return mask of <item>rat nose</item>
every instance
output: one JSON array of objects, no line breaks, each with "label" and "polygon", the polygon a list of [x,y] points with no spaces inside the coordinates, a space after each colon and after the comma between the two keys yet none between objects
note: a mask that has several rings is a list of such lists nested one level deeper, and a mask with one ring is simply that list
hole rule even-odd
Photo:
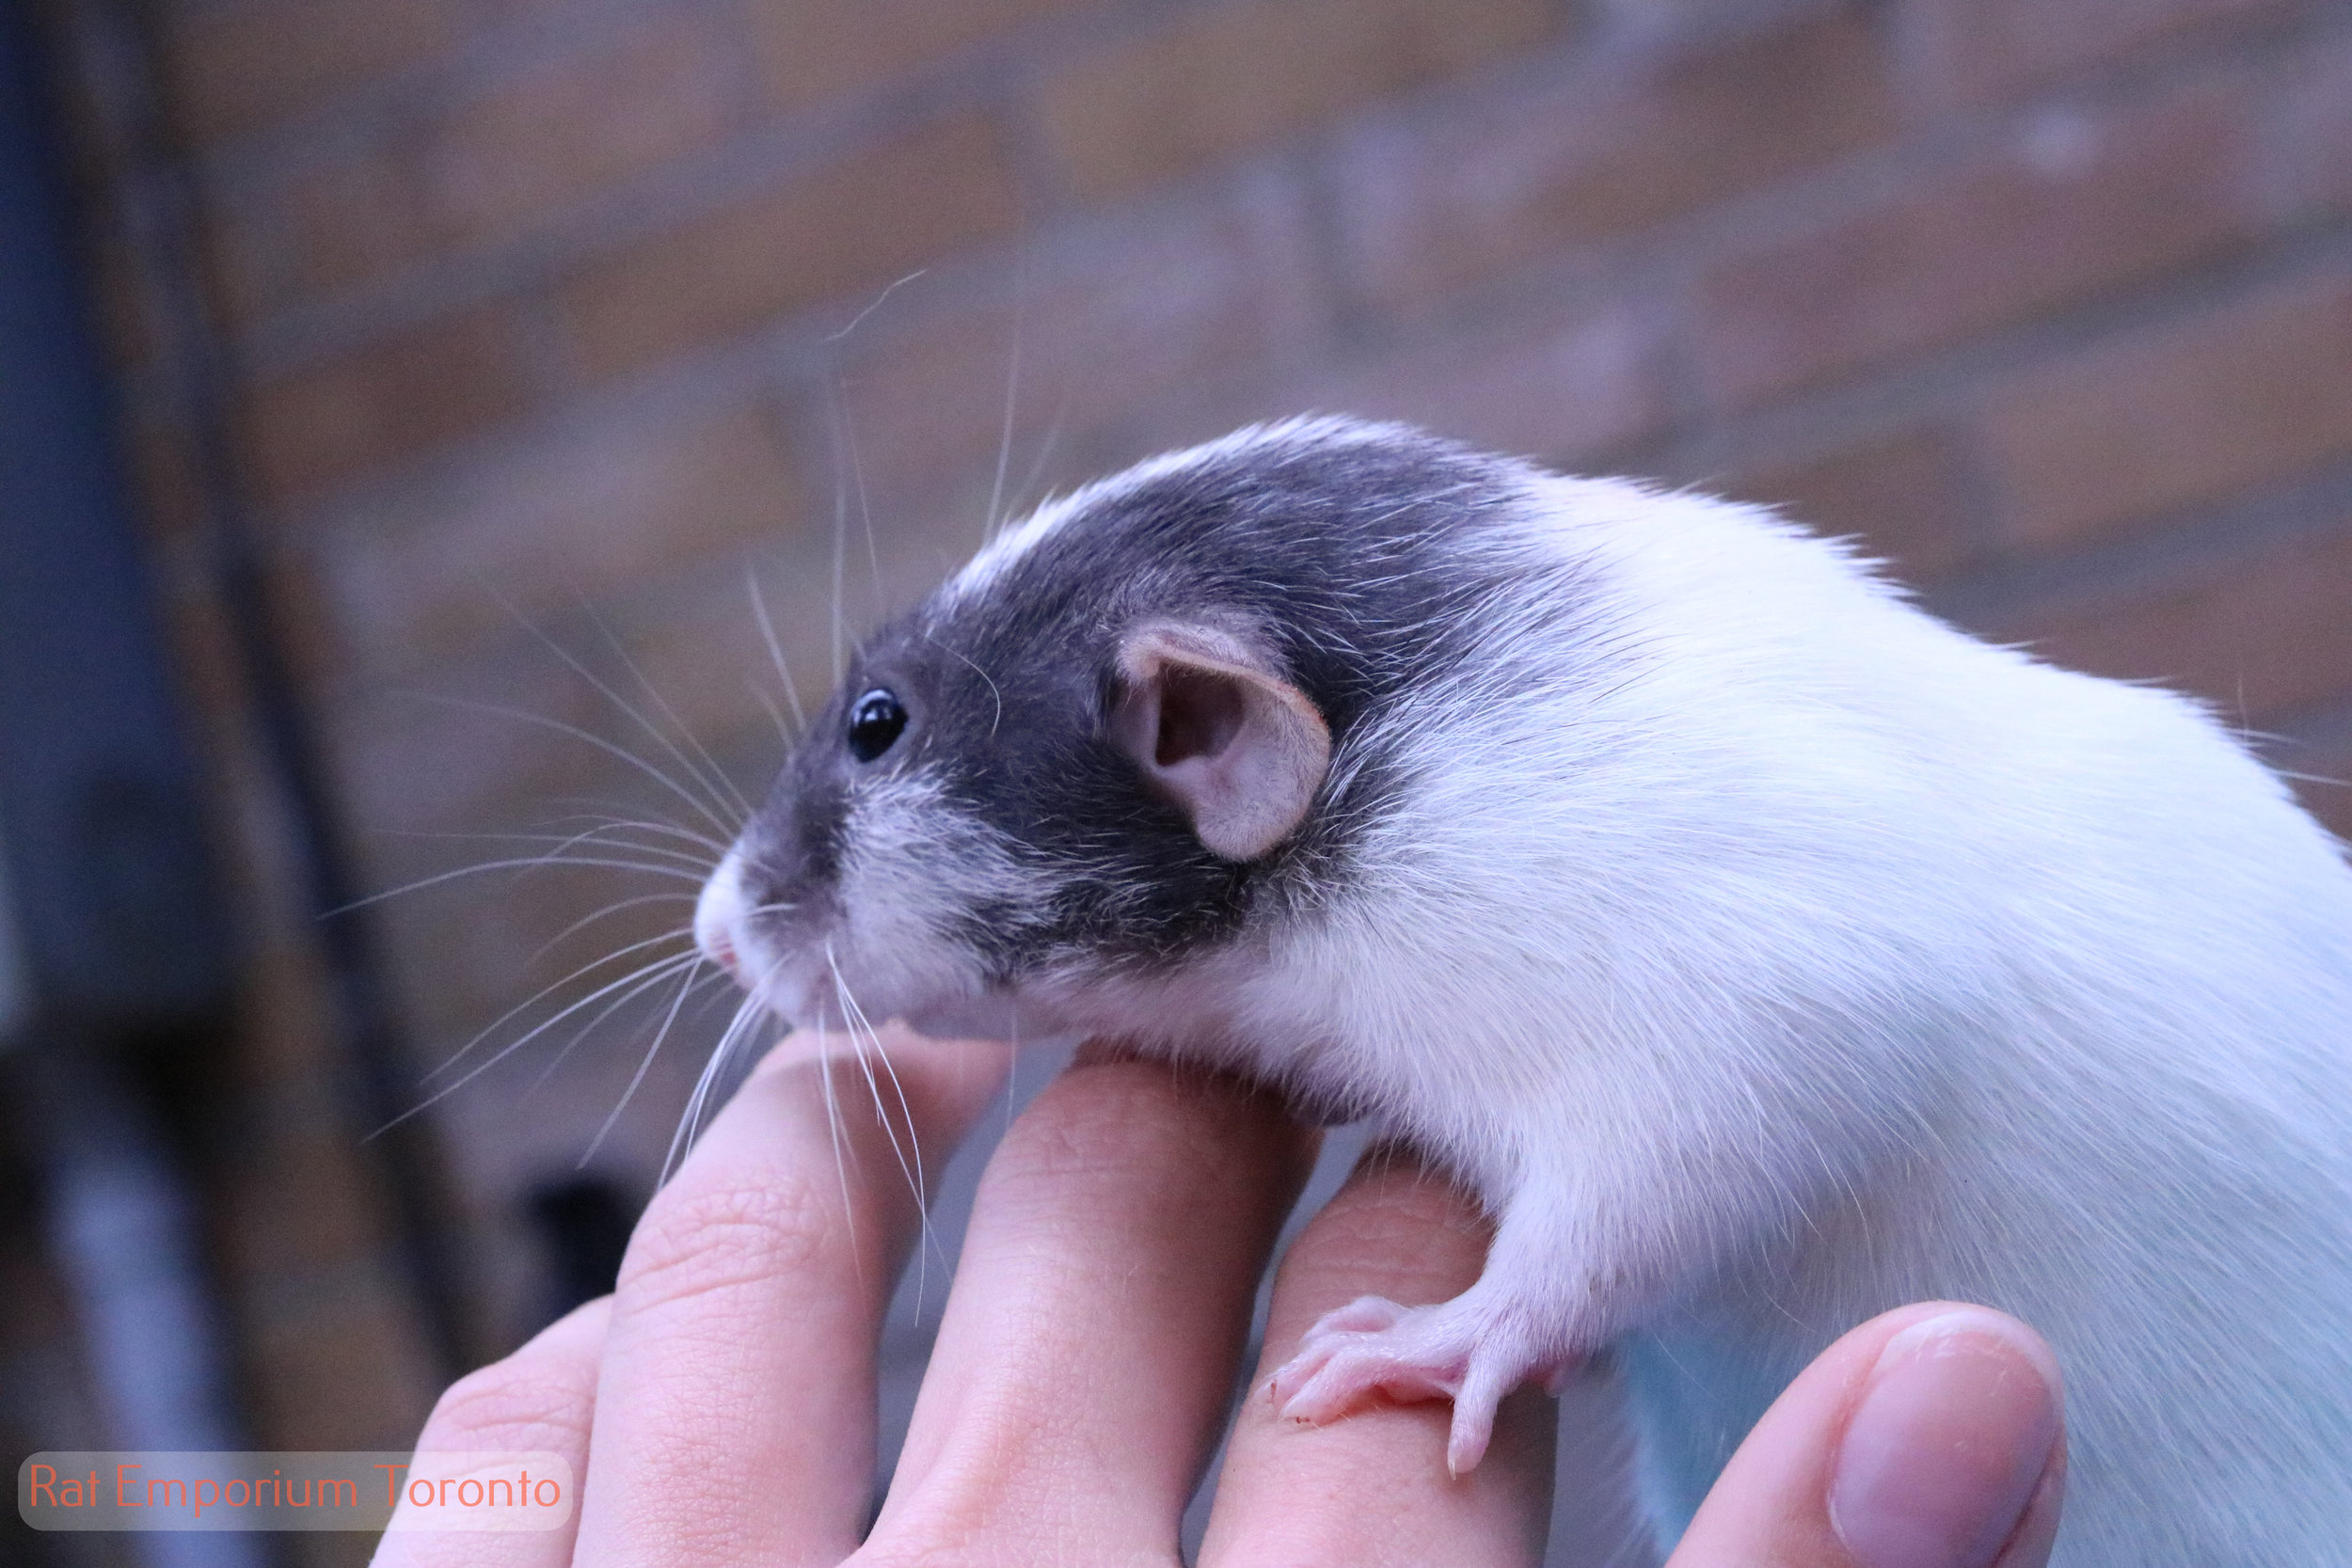
[{"label": "rat nose", "polygon": [[731,851],[705,884],[698,898],[693,926],[695,940],[704,954],[740,984],[742,979],[737,933],[745,911],[736,857]]}]

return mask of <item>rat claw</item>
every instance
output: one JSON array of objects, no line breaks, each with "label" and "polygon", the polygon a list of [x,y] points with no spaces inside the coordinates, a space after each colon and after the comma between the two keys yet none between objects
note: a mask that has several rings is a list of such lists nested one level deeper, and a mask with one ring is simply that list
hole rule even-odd
[{"label": "rat claw", "polygon": [[1355,1343],[1338,1347],[1282,1405],[1282,1415],[1319,1425],[1333,1420],[1376,1391],[1403,1403],[1453,1397],[1461,1381],[1458,1370],[1449,1365],[1424,1366],[1400,1355],[1378,1336],[1365,1336]]},{"label": "rat claw", "polygon": [[1459,1389],[1455,1392],[1447,1449],[1447,1465],[1450,1476],[1457,1480],[1474,1470],[1489,1445],[1498,1405],[1504,1395],[1526,1376],[1525,1370],[1509,1366],[1499,1357],[1473,1353]]},{"label": "rat claw", "polygon": [[1506,1393],[1532,1375],[1553,1388],[1581,1357],[1537,1358],[1518,1340],[1471,1314],[1444,1306],[1407,1308],[1369,1296],[1325,1316],[1301,1338],[1299,1352],[1270,1379],[1269,1394],[1282,1416],[1320,1425],[1336,1418],[1376,1392],[1402,1403],[1450,1398],[1454,1404],[1446,1453],[1447,1469],[1457,1479],[1477,1467],[1489,1444],[1498,1405]]},{"label": "rat claw", "polygon": [[1408,1310],[1382,1297],[1364,1296],[1320,1317],[1302,1337],[1296,1353],[1270,1379],[1268,1387],[1273,1402],[1287,1409],[1349,1344],[1373,1338],[1392,1328]]}]

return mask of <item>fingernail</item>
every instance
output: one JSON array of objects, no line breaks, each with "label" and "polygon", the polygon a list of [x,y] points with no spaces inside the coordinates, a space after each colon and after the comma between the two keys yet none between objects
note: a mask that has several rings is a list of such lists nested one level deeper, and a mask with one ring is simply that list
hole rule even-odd
[{"label": "fingernail", "polygon": [[2059,1426],[2057,1370],[2046,1349],[2009,1319],[1981,1308],[1958,1308],[1913,1324],[1884,1346],[1842,1442],[1829,1491],[1829,1515],[1837,1533],[1861,1568],[1987,1568],[2012,1533],[2051,1455]]}]

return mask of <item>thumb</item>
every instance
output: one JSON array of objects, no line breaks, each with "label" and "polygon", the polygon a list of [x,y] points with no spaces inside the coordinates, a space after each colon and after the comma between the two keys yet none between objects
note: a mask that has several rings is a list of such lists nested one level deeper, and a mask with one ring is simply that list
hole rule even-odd
[{"label": "thumb", "polygon": [[1669,1562],[1674,1568],[2039,1568],[2046,1562],[2058,1525],[2065,1467],[2061,1385],[2056,1358],[2041,1337],[2013,1318],[1982,1307],[1927,1302],[1883,1314],[1839,1338],[1789,1386],[1734,1454]]}]

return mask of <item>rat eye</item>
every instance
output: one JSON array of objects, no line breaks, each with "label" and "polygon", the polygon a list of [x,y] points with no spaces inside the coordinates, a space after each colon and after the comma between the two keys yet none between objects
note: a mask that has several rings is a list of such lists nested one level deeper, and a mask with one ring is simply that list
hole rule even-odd
[{"label": "rat eye", "polygon": [[908,714],[894,693],[882,688],[863,693],[851,707],[847,731],[847,744],[859,762],[871,762],[888,751],[907,726]]}]

